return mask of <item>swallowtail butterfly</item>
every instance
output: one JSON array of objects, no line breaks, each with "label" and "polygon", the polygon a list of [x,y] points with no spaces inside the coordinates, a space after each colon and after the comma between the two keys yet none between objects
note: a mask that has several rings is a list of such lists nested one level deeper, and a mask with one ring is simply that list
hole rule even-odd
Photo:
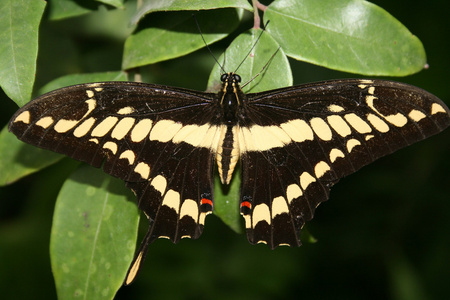
[{"label": "swallowtail butterfly", "polygon": [[39,97],[23,107],[12,118],[8,127],[18,138],[30,144],[64,154],[97,167],[103,166],[104,171],[123,180],[136,194],[139,208],[144,211],[150,222],[148,231],[135,257],[124,284],[131,284],[145,257],[148,245],[160,237],[165,237],[176,243],[183,237],[198,238],[202,232],[206,215],[212,212],[214,203],[213,176],[216,164],[222,184],[229,184],[236,165],[240,161],[242,176],[240,196],[240,210],[245,220],[247,236],[250,243],[265,243],[272,248],[282,245],[300,246],[300,231],[305,222],[311,219],[317,206],[328,199],[330,188],[343,177],[354,172],[378,158],[444,130],[450,123],[450,112],[443,102],[433,95],[417,87],[391,81],[356,79],[336,80],[314,83],[244,95],[240,87],[241,77],[234,73],[222,74],[222,88],[217,94],[159,85],[130,82],[106,82],[76,85],[56,90]]}]

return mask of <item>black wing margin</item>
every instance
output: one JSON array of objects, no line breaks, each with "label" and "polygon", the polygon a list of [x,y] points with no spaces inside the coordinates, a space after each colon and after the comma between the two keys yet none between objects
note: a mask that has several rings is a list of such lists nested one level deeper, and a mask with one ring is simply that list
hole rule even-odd
[{"label": "black wing margin", "polygon": [[442,131],[450,125],[450,112],[443,102],[433,95],[416,87],[391,81],[350,79],[321,82],[254,94],[247,95],[246,118],[241,120],[240,142],[242,171],[241,213],[245,217],[248,240],[252,243],[266,243],[272,248],[282,245],[300,246],[300,231],[305,222],[312,219],[316,207],[322,202],[328,199],[330,188],[341,178],[354,172],[378,158]]}]

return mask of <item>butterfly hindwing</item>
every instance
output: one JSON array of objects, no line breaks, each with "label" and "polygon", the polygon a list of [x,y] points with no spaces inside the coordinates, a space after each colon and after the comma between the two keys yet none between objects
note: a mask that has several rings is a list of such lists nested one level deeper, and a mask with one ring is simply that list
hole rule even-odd
[{"label": "butterfly hindwing", "polygon": [[211,175],[213,171],[213,159],[212,152],[205,148],[197,148],[188,153],[181,153],[167,161],[158,174],[150,180],[150,185],[146,182],[127,182],[127,186],[131,188],[136,193],[139,208],[144,211],[149,220],[150,225],[126,277],[125,284],[130,284],[136,276],[146,255],[149,244],[159,237],[167,238],[176,243],[182,238],[198,238],[202,233],[206,215],[212,212],[213,206],[213,184]]},{"label": "butterfly hindwing", "polygon": [[335,80],[247,95],[246,115],[241,123],[241,159],[242,167],[241,212],[245,218],[248,238],[251,243],[267,243],[272,248],[282,245],[300,245],[299,233],[304,223],[313,217],[315,208],[322,202],[327,200],[330,188],[341,178],[354,172],[378,158],[439,132],[449,126],[450,121],[448,108],[436,97],[426,91],[405,84],[378,80]]}]

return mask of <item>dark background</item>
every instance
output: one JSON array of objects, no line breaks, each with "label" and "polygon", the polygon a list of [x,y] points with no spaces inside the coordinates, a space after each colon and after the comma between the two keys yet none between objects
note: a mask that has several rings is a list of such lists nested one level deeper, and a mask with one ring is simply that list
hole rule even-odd
[{"label": "dark background", "polygon": [[[305,299],[443,299],[450,294],[450,174],[450,130],[380,160],[343,180],[332,189],[330,201],[319,206],[314,220],[305,227],[318,241],[298,248],[281,247],[273,251],[263,245],[251,246],[245,236],[236,234],[213,215],[208,218],[204,233],[199,240],[184,240],[176,246],[165,240],[156,241],[151,247],[143,270],[134,284],[119,291],[118,299],[140,298],[167,299],[269,299],[301,297]],[[49,257],[49,239],[54,202],[66,174],[74,167],[74,163],[67,159],[59,163],[9,186],[0,188],[0,297],[4,299],[51,299],[56,298]],[[99,34],[87,34],[83,29],[87,18],[80,17],[65,21],[47,22],[42,26],[36,88],[57,77],[72,73],[120,70],[123,41]],[[429,69],[412,76],[395,79],[419,86],[433,93],[450,105],[449,75],[450,1],[378,0],[374,2],[389,12],[421,39],[427,52]],[[186,57],[154,65],[148,68],[154,76],[153,82],[204,90],[213,62],[208,53],[203,49]],[[328,70],[291,60],[295,84],[311,81],[357,76]],[[17,107],[2,93],[1,100],[0,125],[5,126]],[[230,42],[231,38],[211,46],[217,53]],[[252,25],[250,18],[236,33],[249,29]]]}]

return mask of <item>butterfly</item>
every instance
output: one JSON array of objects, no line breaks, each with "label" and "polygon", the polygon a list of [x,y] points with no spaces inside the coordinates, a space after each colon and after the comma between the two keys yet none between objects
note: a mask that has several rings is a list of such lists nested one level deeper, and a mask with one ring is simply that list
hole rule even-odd
[{"label": "butterfly", "polygon": [[240,211],[245,220],[246,233],[250,244],[266,243],[271,249],[281,245],[300,246],[300,232],[305,222],[311,219],[317,206],[328,199],[331,187],[341,179],[380,157],[440,132],[450,125],[450,111],[440,99],[426,91],[410,85],[391,81],[360,79],[331,80],[255,93],[244,94],[240,88],[241,77],[233,72],[221,75],[222,86],[217,94],[159,85],[131,82],[104,82],[76,85],[56,90],[38,97],[17,111],[9,123],[9,130],[24,142],[61,153],[96,167],[102,167],[105,172],[123,180],[136,195],[139,208],[144,211],[149,221],[148,231],[129,269],[125,284],[133,281],[145,258],[149,244],[159,237],[167,238],[175,243],[185,237],[197,239],[202,233],[206,216],[212,212],[214,207],[213,176],[216,168],[222,184],[228,185],[239,162],[241,170]]}]

